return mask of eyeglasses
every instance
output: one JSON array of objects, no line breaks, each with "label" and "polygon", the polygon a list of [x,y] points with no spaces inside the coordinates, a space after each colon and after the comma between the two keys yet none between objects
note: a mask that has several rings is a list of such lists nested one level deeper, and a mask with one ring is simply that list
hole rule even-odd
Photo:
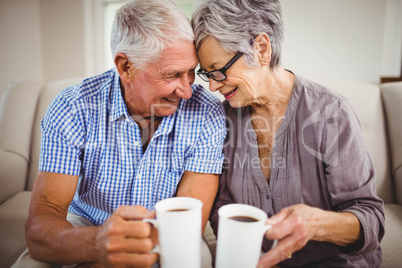
[{"label": "eyeglasses", "polygon": [[219,82],[224,80],[227,79],[226,71],[243,55],[243,52],[238,52],[224,67],[218,70],[215,70],[210,72],[206,72],[200,69],[197,71],[197,75],[203,80],[206,82],[209,82],[209,78],[211,78],[214,80]]}]

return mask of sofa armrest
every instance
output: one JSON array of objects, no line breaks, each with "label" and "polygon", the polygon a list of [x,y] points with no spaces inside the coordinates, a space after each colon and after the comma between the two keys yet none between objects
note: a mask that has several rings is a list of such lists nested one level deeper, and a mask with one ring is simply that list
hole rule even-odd
[{"label": "sofa armrest", "polygon": [[38,97],[42,87],[42,83],[36,82],[23,81],[10,84],[3,95],[0,104],[0,148],[6,151],[10,150],[19,154],[29,160],[30,154],[31,136],[32,132],[34,115],[35,115]]},{"label": "sofa armrest", "polygon": [[391,159],[392,167],[392,174],[394,185],[394,189],[396,196],[396,200],[398,204],[402,205],[402,136],[402,104],[402,82],[396,82],[394,83],[386,83],[381,86],[382,96],[386,114],[388,135],[392,160]]},{"label": "sofa armrest", "polygon": [[28,162],[25,158],[18,154],[14,152],[5,151],[0,149],[0,181],[1,185],[0,190],[0,205],[5,201],[19,192],[24,190],[26,186],[26,180],[28,169]]},{"label": "sofa armrest", "polygon": [[37,107],[35,116],[33,120],[32,143],[31,149],[30,164],[28,172],[27,182],[27,186],[26,190],[32,190],[33,185],[37,175],[38,170],[40,150],[41,132],[40,124],[42,119],[47,111],[49,105],[62,90],[73,85],[79,84],[84,78],[80,77],[72,78],[60,80],[55,81],[47,83],[42,89],[38,98]]},{"label": "sofa armrest", "polygon": [[35,114],[38,97],[42,86],[40,82],[33,82],[23,81],[10,84],[2,96],[0,103],[0,183],[2,186],[0,189],[0,204],[20,191],[24,191],[27,184],[27,176],[30,160],[31,140],[32,136],[33,120]]},{"label": "sofa armrest", "polygon": [[0,205],[0,267],[11,267],[15,262],[21,253],[26,249],[24,225],[28,215],[31,193],[27,191],[22,191],[7,200],[7,201]]},{"label": "sofa armrest", "polygon": [[385,235],[381,243],[381,246],[383,254],[383,261],[382,268],[387,268],[402,267],[402,261],[401,246],[400,246],[402,239],[402,206],[395,204],[385,204],[384,208],[385,210]]}]

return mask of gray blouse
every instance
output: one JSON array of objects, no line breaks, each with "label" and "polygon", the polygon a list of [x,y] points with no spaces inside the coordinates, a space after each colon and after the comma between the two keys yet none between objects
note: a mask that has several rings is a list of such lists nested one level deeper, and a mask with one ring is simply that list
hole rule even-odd
[{"label": "gray blouse", "polygon": [[[364,235],[364,244],[353,248],[341,247],[327,242],[309,241],[305,247],[293,254],[291,259],[281,262],[280,266],[337,267],[380,267],[382,260],[380,242],[384,234],[384,221],[383,202],[376,194],[374,168],[364,142],[359,120],[346,98],[318,84],[296,75],[291,96],[284,118],[276,134],[270,162],[271,171],[269,183],[264,176],[260,164],[256,134],[251,124],[249,107],[231,108],[227,102],[224,103],[227,116],[227,135],[224,146],[225,159],[220,180],[220,188],[212,210],[210,220],[216,235],[218,224],[218,209],[225,204],[234,203],[242,203],[261,208],[271,217],[283,208],[299,203],[331,211],[347,211],[353,213],[360,221]],[[263,250],[269,250],[271,241],[264,239]]]}]

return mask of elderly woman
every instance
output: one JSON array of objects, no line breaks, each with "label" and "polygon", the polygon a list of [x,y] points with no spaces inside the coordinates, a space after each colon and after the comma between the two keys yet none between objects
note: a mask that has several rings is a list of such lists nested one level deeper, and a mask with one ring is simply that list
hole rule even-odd
[{"label": "elderly woman", "polygon": [[380,267],[382,260],[380,242],[384,234],[383,201],[376,195],[374,168],[364,143],[359,121],[347,100],[335,92],[281,67],[281,47],[283,36],[283,25],[279,0],[231,0],[225,1],[207,0],[200,3],[193,14],[192,21],[200,67],[198,74],[203,80],[208,81],[210,90],[219,92],[224,96],[228,131],[224,151],[226,159],[220,181],[220,188],[210,218],[215,233],[217,233],[218,209],[225,204],[234,203],[248,204],[263,209],[271,218],[267,221],[274,226],[266,235],[263,245],[263,252],[270,248],[270,240],[278,239],[279,243],[260,259],[260,265],[266,267],[279,263],[279,266],[338,267]]}]

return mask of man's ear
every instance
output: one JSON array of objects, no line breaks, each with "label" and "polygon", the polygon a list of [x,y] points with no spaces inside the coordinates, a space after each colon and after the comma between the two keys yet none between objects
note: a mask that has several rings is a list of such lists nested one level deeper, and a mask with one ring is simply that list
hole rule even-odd
[{"label": "man's ear", "polygon": [[260,33],[255,39],[253,45],[257,54],[258,60],[261,64],[262,65],[269,65],[271,58],[272,51],[271,48],[269,36],[265,33]]},{"label": "man's ear", "polygon": [[132,78],[131,72],[133,71],[132,68],[132,66],[129,61],[127,56],[123,53],[120,52],[116,54],[114,59],[115,65],[119,73],[120,77],[121,80],[126,83],[130,83]]}]

